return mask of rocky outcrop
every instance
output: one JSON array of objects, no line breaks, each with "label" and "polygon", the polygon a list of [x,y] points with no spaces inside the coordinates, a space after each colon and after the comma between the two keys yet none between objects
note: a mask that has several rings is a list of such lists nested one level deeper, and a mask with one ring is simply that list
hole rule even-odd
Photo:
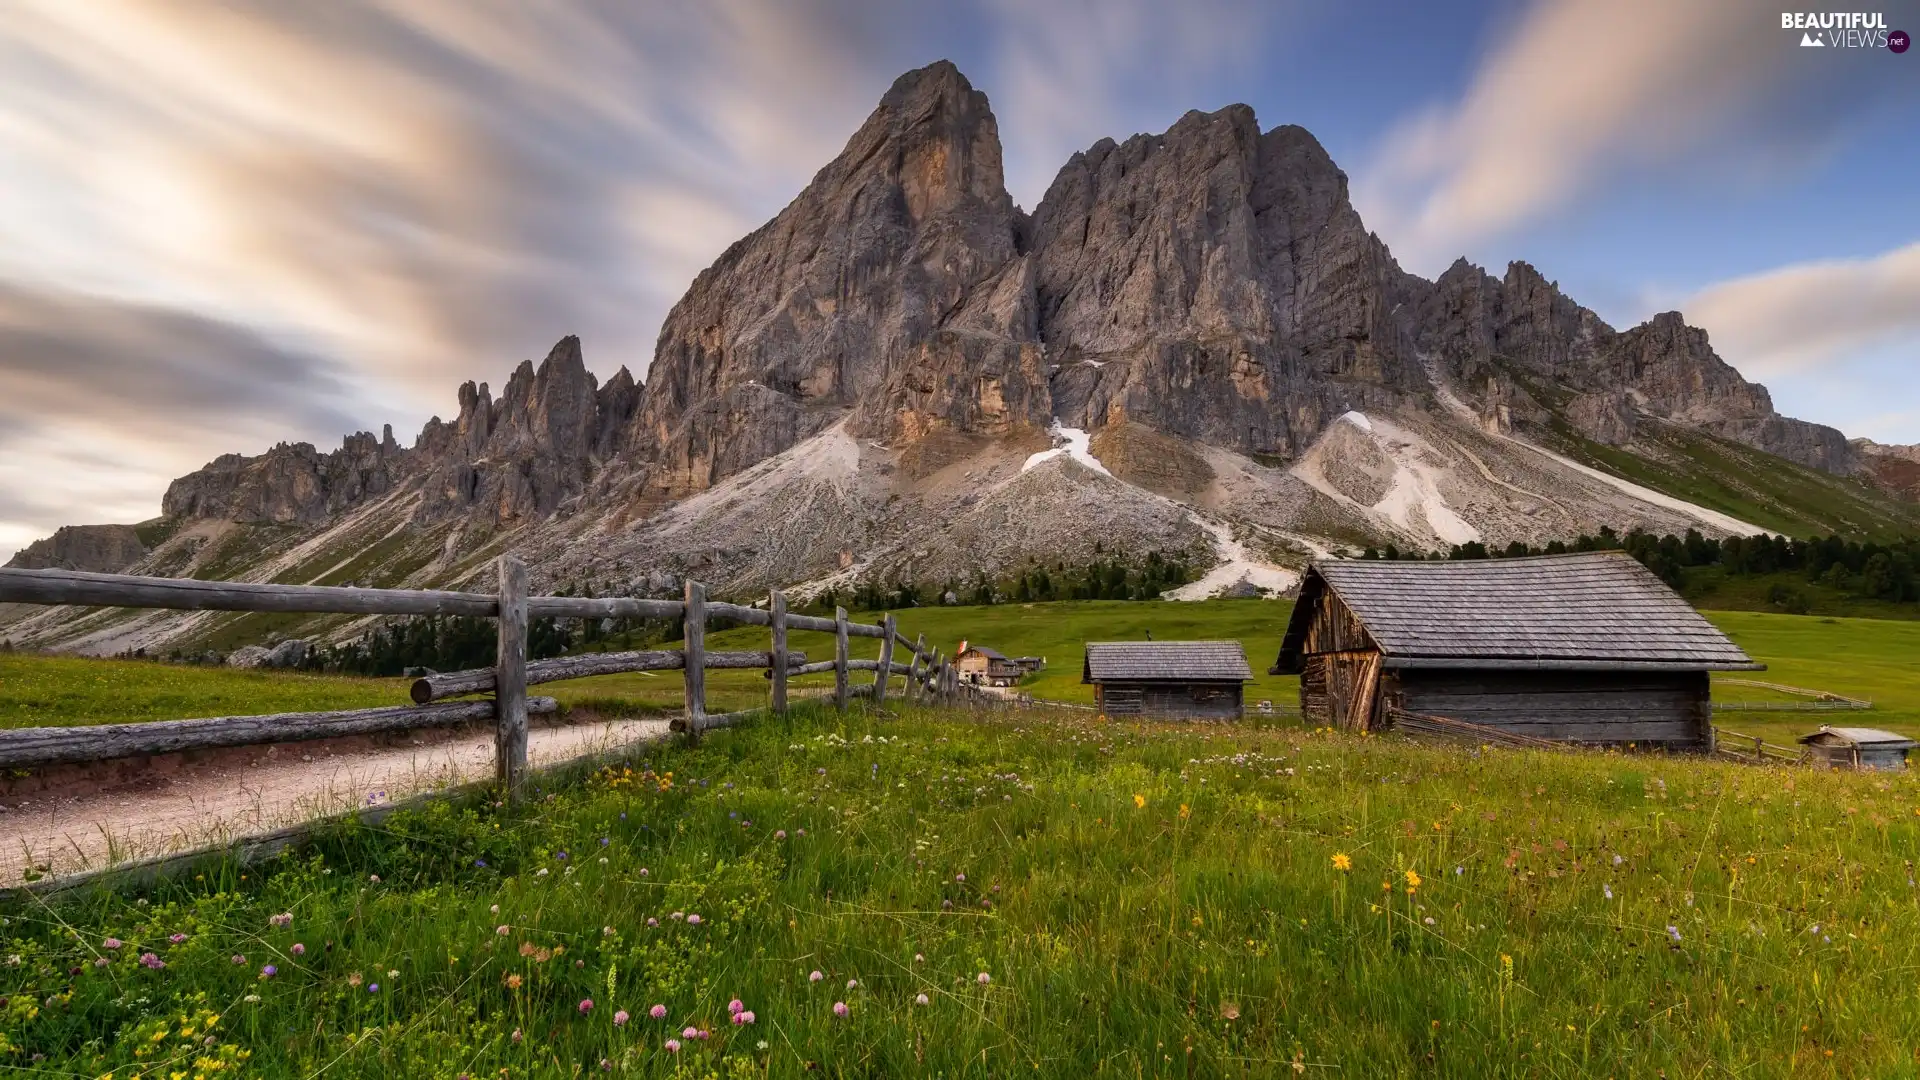
[{"label": "rocky outcrop", "polygon": [[1047,414],[1028,400],[1040,370],[1015,270],[1015,209],[1005,189],[996,122],[987,101],[949,62],[903,74],[846,146],[777,217],[727,250],[668,314],[656,349],[647,398],[636,414],[630,441],[645,445],[650,487],[669,497],[700,490],[823,429],[853,408],[875,400],[867,426],[914,431],[955,423],[1027,421]]},{"label": "rocky outcrop", "polygon": [[1401,399],[1421,381],[1408,342],[1390,311],[1406,280],[1378,240],[1367,233],[1347,198],[1347,178],[1306,130],[1288,126],[1261,133],[1251,108],[1234,106],[1212,113],[1190,112],[1163,135],[1102,141],[1067,162],[1034,214],[1032,243],[1038,266],[1040,333],[1058,370],[1055,411],[1068,425],[1092,428],[1129,421],[1246,452],[1298,453],[1334,414]]},{"label": "rocky outcrop", "polygon": [[1880,487],[1910,501],[1920,502],[1920,445],[1892,445],[1880,444],[1868,439],[1851,440],[1850,447],[1861,461],[1867,476]]},{"label": "rocky outcrop", "polygon": [[59,569],[88,572],[109,573],[120,572],[146,556],[149,550],[132,525],[87,525],[61,527],[50,537],[35,541],[15,554],[6,564],[7,568],[30,569]]}]

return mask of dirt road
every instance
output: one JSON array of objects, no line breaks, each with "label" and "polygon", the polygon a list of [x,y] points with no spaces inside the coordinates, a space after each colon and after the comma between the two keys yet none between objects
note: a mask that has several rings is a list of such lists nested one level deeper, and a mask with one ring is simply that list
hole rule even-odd
[{"label": "dirt road", "polygon": [[[128,781],[120,777],[102,787],[0,798],[0,885],[18,884],[29,867],[43,874],[62,875],[144,857],[191,850],[313,819],[489,777],[494,769],[492,733],[484,730],[422,734],[396,745],[375,746],[363,740],[344,745],[284,744],[272,748],[254,747]],[[529,760],[536,767],[665,737],[669,733],[666,719],[622,719],[533,729],[530,733]]]}]

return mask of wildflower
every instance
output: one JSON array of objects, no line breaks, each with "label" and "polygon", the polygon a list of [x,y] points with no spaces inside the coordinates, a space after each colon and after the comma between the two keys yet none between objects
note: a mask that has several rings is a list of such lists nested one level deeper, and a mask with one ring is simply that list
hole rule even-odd
[{"label": "wildflower", "polygon": [[664,1042],[664,1047],[668,1052],[677,1054],[681,1048],[681,1043],[676,1039],[670,1039]]},{"label": "wildflower", "polygon": [[921,993],[916,996],[915,1001],[916,1005],[925,1006],[929,1004],[929,999],[928,995],[924,993]]},{"label": "wildflower", "polygon": [[729,1002],[727,1008],[730,1015],[736,1015],[741,1012],[744,1008],[743,1002],[736,998]]},{"label": "wildflower", "polygon": [[1190,818],[1191,812],[1189,805],[1183,803],[1180,806],[1178,816],[1183,820]]},{"label": "wildflower", "polygon": [[109,937],[104,940],[103,945],[107,950],[117,950],[121,948],[124,943],[120,940],[113,937]]},{"label": "wildflower", "polygon": [[665,1018],[667,1014],[667,1010],[664,1004],[655,1004],[649,1009],[649,1014],[652,1018],[657,1020]]},{"label": "wildflower", "polygon": [[523,983],[523,979],[521,975],[516,973],[507,975],[504,981],[506,986],[510,989],[518,989]]},{"label": "wildflower", "polygon": [[1603,884],[1603,892],[1606,899],[1611,900],[1615,897],[1611,888],[1610,884]]},{"label": "wildflower", "polygon": [[836,1017],[843,1018],[847,1017],[850,1011],[848,1006],[843,1002],[835,1002],[831,1009]]},{"label": "wildflower", "polygon": [[957,873],[955,876],[955,882],[965,883],[966,879],[966,875],[963,873]]},{"label": "wildflower", "polygon": [[1615,866],[1619,866],[1625,861],[1623,857],[1617,853],[1612,856],[1612,864]]},{"label": "wildflower", "polygon": [[294,916],[289,912],[284,912],[270,916],[269,921],[271,925],[277,928],[284,928],[290,926]]},{"label": "wildflower", "polygon": [[349,985],[353,987],[359,987],[364,982],[363,977],[359,972],[354,972],[349,975],[346,980]]},{"label": "wildflower", "polygon": [[493,904],[495,905],[491,905],[489,911],[493,914],[498,914],[500,909],[498,904]]},{"label": "wildflower", "polygon": [[488,864],[481,858],[476,858],[473,865],[477,868],[486,868]]},{"label": "wildflower", "polygon": [[1350,871],[1352,866],[1352,861],[1350,856],[1346,853],[1335,853],[1331,858],[1332,864],[1335,869],[1344,872]]},{"label": "wildflower", "polygon": [[176,933],[169,936],[169,942],[173,944],[179,944],[187,940],[187,935],[183,933]]},{"label": "wildflower", "polygon": [[701,924],[702,920],[701,916],[696,913],[687,916],[687,920],[688,925],[696,926]]},{"label": "wildflower", "polygon": [[369,874],[369,881],[376,884],[380,883],[381,879],[378,874]]},{"label": "wildflower", "polygon": [[156,954],[149,952],[143,952],[138,961],[141,965],[153,970],[158,970],[166,967],[165,962],[159,959]]},{"label": "wildflower", "polygon": [[376,994],[380,991],[380,987],[378,983],[369,983],[367,989],[370,994]]},{"label": "wildflower", "polygon": [[583,1015],[590,1013],[595,1005],[591,998],[586,999],[582,999],[577,1007],[579,1012]]},{"label": "wildflower", "polygon": [[818,983],[824,978],[823,973],[818,970],[813,970],[808,977],[810,983]]},{"label": "wildflower", "polygon": [[650,917],[646,921],[646,925],[651,928],[659,926],[658,918]]},{"label": "wildflower", "polygon": [[630,1018],[630,1014],[624,1010],[617,1010],[613,1017],[613,1023],[617,1026],[624,1026]]},{"label": "wildflower", "polygon": [[738,1023],[744,1025],[752,1025],[755,1021],[755,1015],[753,1011],[744,1009],[741,1013],[737,1014],[735,1018]]},{"label": "wildflower", "polygon": [[1673,941],[1678,942],[1682,941],[1682,936],[1676,926],[1669,925],[1666,930]]},{"label": "wildflower", "polygon": [[610,844],[610,838],[606,837],[601,837],[600,842],[601,846],[605,847]]},{"label": "wildflower", "polygon": [[110,961],[104,957],[95,958],[94,965],[99,968],[104,968],[109,966]]},{"label": "wildflower", "polygon": [[609,925],[607,926],[603,926],[603,937],[613,937],[616,932],[614,927]]},{"label": "wildflower", "polygon": [[242,954],[233,954],[230,962],[236,966],[244,966],[247,962],[247,958]]},{"label": "wildflower", "polygon": [[277,975],[277,966],[269,964],[262,967],[260,974],[260,978],[265,979],[269,979]]},{"label": "wildflower", "polygon": [[988,985],[991,980],[989,973],[982,971],[976,976],[976,982],[980,985]]},{"label": "wildflower", "polygon": [[517,1043],[521,1042],[523,1038],[522,1030],[516,1028],[511,1034],[510,1038],[512,1042]]},{"label": "wildflower", "polygon": [[857,979],[849,979],[846,985],[846,989],[851,990],[855,989],[859,985]]},{"label": "wildflower", "polygon": [[303,956],[306,950],[303,943],[294,943],[289,950],[290,954],[294,956]]},{"label": "wildflower", "polygon": [[260,995],[256,994],[248,994],[242,999],[248,1003],[257,1003],[261,1001]]},{"label": "wildflower", "polygon": [[1464,874],[1464,867],[1457,865],[1455,868],[1454,872],[1456,876],[1460,876]]},{"label": "wildflower", "polygon": [[689,1025],[683,1029],[681,1034],[683,1038],[690,1039],[697,1039],[699,1036],[699,1030],[696,1026]]},{"label": "wildflower", "polygon": [[784,840],[788,837],[786,832],[783,828],[782,830],[776,830],[774,837],[777,840]]},{"label": "wildflower", "polygon": [[1422,883],[1422,880],[1415,870],[1409,868],[1404,872],[1404,876],[1407,886],[1406,891],[1408,895],[1413,895],[1418,889]]},{"label": "wildflower", "polygon": [[647,877],[649,873],[648,868],[643,867],[638,870],[638,876],[643,877]]},{"label": "wildflower", "polygon": [[677,921],[682,920],[686,917],[683,912],[675,911],[669,915],[670,919]]},{"label": "wildflower", "polygon": [[1137,793],[1133,795],[1133,800],[1137,808],[1144,808],[1147,802],[1146,797],[1142,794]]}]

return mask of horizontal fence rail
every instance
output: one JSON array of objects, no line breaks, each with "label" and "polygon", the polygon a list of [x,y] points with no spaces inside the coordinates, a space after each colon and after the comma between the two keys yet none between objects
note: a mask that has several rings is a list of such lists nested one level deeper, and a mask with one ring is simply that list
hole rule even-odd
[{"label": "horizontal fence rail", "polygon": [[[497,560],[498,593],[212,581],[48,570],[0,569],[0,603],[217,611],[386,616],[455,615],[495,619],[499,627],[494,667],[430,675],[414,680],[407,691],[415,704],[352,710],[0,731],[0,768],[27,768],[207,749],[385,733],[486,721],[495,727],[496,779],[517,799],[527,775],[528,716],[559,712],[554,698],[526,696],[530,685],[623,672],[680,670],[685,684],[684,713],[669,725],[693,740],[706,730],[733,725],[763,711],[787,712],[790,677],[833,672],[833,698],[841,709],[856,696],[884,706],[892,679],[903,676],[905,699],[989,703],[989,695],[962,681],[949,657],[900,632],[891,613],[877,625],[852,622],[843,608],[831,618],[789,613],[783,592],[773,590],[765,607],[707,601],[704,586],[688,580],[683,599],[528,596],[526,565],[512,555]],[[683,648],[588,654],[527,661],[529,620],[546,617],[681,619]],[[705,672],[720,669],[762,669],[771,682],[768,707],[710,715],[706,710]],[[709,651],[705,635],[719,623],[768,627],[773,638],[767,651]],[[788,633],[798,630],[834,634],[834,659],[810,662],[805,653],[788,649]],[[879,659],[852,659],[848,654],[850,637],[879,638]],[[853,672],[873,672],[872,681],[852,685]],[[444,700],[486,693],[492,698],[464,701]],[[895,648],[905,650],[908,663],[895,662]]]}]

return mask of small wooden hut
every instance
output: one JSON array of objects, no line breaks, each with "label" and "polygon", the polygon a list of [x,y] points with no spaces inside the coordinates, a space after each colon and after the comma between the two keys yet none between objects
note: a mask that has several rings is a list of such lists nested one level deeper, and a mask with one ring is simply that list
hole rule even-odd
[{"label": "small wooden hut", "polygon": [[973,684],[1003,687],[1016,685],[1026,672],[1018,661],[1008,658],[996,650],[963,641],[955,658],[955,666],[962,680]]},{"label": "small wooden hut", "polygon": [[1381,730],[1402,716],[1414,723],[1461,721],[1543,739],[1592,743],[1628,743],[1702,749],[1712,746],[1709,671],[1764,669],[1642,565],[1622,552],[1599,552],[1542,557],[1438,562],[1350,560],[1316,562],[1309,568],[1272,673],[1301,675],[1301,707],[1309,723],[1358,730]]},{"label": "small wooden hut", "polygon": [[1237,719],[1242,715],[1244,684],[1253,677],[1242,647],[1238,641],[1133,641],[1087,643],[1082,683],[1094,686],[1096,705],[1106,715],[1145,715],[1208,719]]},{"label": "small wooden hut", "polygon": [[1908,753],[1920,744],[1904,736],[1883,730],[1867,728],[1822,726],[1820,730],[1802,737],[1797,741],[1807,747],[1808,758],[1812,763],[1833,768],[1898,771],[1906,768]]}]

